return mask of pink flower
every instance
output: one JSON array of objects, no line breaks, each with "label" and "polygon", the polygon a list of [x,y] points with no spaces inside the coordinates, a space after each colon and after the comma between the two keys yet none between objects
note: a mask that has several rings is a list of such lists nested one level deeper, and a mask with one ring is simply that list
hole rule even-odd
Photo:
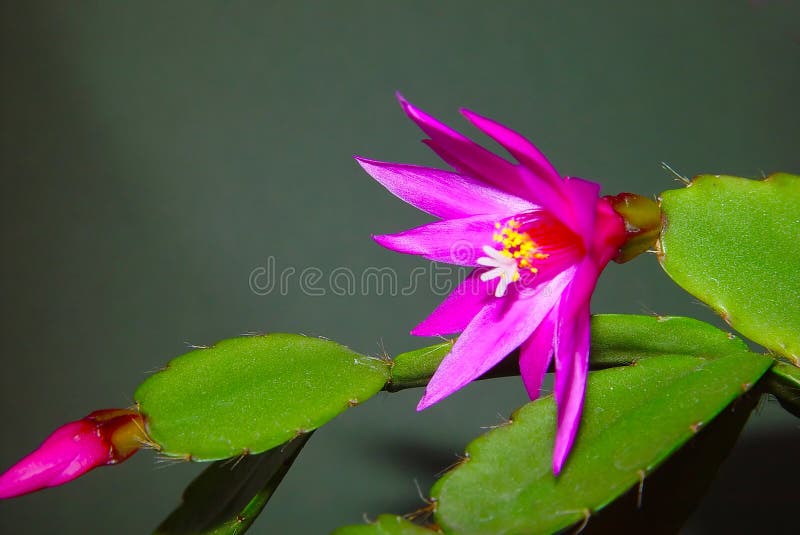
[{"label": "pink flower", "polygon": [[396,234],[373,236],[377,243],[394,251],[422,256],[428,259],[476,268],[429,317],[412,330],[412,335],[435,336],[462,333],[430,381],[417,409],[425,409],[481,376],[511,352],[520,347],[519,365],[526,389],[533,400],[539,396],[544,374],[555,356],[555,399],[558,407],[557,430],[553,456],[553,473],[559,474],[574,440],[583,406],[590,342],[590,300],[600,273],[611,259],[617,256],[626,240],[626,223],[614,209],[612,199],[599,197],[600,185],[579,178],[562,177],[532,143],[509,128],[468,110],[461,112],[475,126],[505,148],[519,163],[513,163],[483,148],[399,97],[404,112],[430,137],[423,141],[456,172],[356,158],[365,171],[399,198],[441,220]]},{"label": "pink flower", "polygon": [[142,417],[138,412],[124,409],[97,410],[81,420],[68,423],[57,429],[33,452],[21,460],[0,476],[0,499],[10,498],[66,483],[99,466],[122,462],[133,454],[146,442]]}]

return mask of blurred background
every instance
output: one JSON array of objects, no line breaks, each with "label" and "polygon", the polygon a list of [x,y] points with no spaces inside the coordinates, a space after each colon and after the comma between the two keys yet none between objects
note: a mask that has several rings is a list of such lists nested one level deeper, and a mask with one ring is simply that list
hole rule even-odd
[{"label": "blurred background", "polygon": [[[394,101],[395,90],[438,117],[468,132],[457,108],[466,106],[509,125],[533,139],[562,173],[599,180],[610,195],[626,190],[651,195],[680,186],[660,165],[665,161],[682,174],[721,173],[757,177],[779,170],[799,172],[797,97],[800,80],[800,4],[788,1],[728,1],[644,3],[630,2],[215,2],[129,3],[3,2],[0,24],[2,128],[0,356],[1,470],[18,460],[60,424],[99,408],[130,405],[134,388],[154,370],[189,347],[253,331],[288,331],[329,337],[362,352],[395,354],[427,343],[406,333],[442,299],[424,285],[411,295],[303,295],[294,277],[284,292],[253,292],[250,275],[274,258],[276,269],[317,267],[327,275],[336,268],[394,267],[403,281],[423,260],[389,253],[372,242],[369,234],[399,231],[429,220],[376,185],[351,159],[351,155],[440,166]],[[422,414],[413,412],[421,391],[381,394],[318,431],[253,529],[253,533],[322,533],[382,512],[405,513],[424,505],[418,496],[482,428],[496,423],[527,400],[520,380],[510,379],[476,383]],[[101,469],[69,485],[0,503],[0,531],[7,533],[147,533],[178,504],[181,491],[202,465],[159,464],[145,451],[118,468]],[[800,426],[773,402],[762,404],[685,533],[782,531],[795,513],[798,466],[786,462],[800,443]],[[627,265],[608,267],[593,301],[593,311],[689,315],[720,324],[716,317],[665,277],[651,254]]]}]

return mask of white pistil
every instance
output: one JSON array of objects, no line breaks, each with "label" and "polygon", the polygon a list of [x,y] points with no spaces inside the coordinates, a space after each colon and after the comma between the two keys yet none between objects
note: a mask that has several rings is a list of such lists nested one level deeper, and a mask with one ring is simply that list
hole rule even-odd
[{"label": "white pistil", "polygon": [[494,268],[481,274],[480,277],[481,281],[485,282],[499,277],[499,281],[495,291],[495,296],[500,298],[504,296],[510,283],[515,281],[519,278],[517,260],[508,256],[501,251],[485,244],[482,249],[487,256],[478,258],[476,262],[480,265]]}]

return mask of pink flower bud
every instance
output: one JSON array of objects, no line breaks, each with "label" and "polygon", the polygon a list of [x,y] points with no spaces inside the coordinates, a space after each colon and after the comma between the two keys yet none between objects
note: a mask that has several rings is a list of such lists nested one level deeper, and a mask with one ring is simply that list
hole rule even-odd
[{"label": "pink flower bud", "polygon": [[94,412],[80,420],[65,424],[49,436],[39,447],[0,476],[0,499],[10,498],[68,482],[99,466],[122,462],[148,442],[142,416],[136,411],[124,409],[109,409]]}]

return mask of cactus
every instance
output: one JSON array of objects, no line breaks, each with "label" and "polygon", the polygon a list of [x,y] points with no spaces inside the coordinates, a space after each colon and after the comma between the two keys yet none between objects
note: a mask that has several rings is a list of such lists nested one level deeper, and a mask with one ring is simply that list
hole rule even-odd
[{"label": "cactus", "polygon": [[386,386],[387,390],[392,392],[410,388],[425,386],[441,362],[453,346],[455,340],[448,340],[440,343],[403,353],[395,357],[392,362],[391,377]]},{"label": "cactus", "polygon": [[[626,365],[646,357],[668,354],[692,354],[705,356],[709,358],[726,355],[732,351],[747,350],[745,343],[733,335],[719,330],[708,324],[691,318],[668,316],[661,317],[620,314],[602,314],[591,317],[591,337],[590,368],[595,369]],[[385,389],[393,392],[408,388],[424,386],[453,345],[453,339],[444,342],[403,353],[395,357],[392,363],[390,380]],[[484,378],[519,375],[516,351],[486,374]]]},{"label": "cactus", "polygon": [[[392,391],[424,385],[453,344],[449,341],[398,355],[391,363],[359,354],[331,341],[288,334],[272,334],[224,340],[212,347],[197,349],[173,360],[161,371],[148,378],[136,391],[135,398],[146,420],[147,430],[154,444],[165,455],[195,460],[215,460],[264,451],[322,425],[347,408],[364,401],[382,388]],[[661,318],[626,315],[599,315],[592,319],[592,364],[596,368],[625,364],[652,354],[660,354],[666,348],[685,354],[690,344],[697,343],[700,354],[711,356],[745,346],[705,323],[686,318]],[[492,372],[495,376],[518,373],[512,364],[505,364]]]},{"label": "cactus", "polygon": [[[593,358],[609,365],[630,362],[635,364],[590,373],[583,422],[572,456],[558,479],[550,471],[550,454],[554,436],[555,406],[551,395],[525,405],[504,425],[471,442],[462,463],[437,482],[432,489],[435,523],[449,533],[550,533],[581,522],[636,485],[707,424],[732,401],[751,388],[772,364],[771,358],[749,352],[742,342],[708,325],[684,318],[653,318],[611,315],[593,318]],[[336,533],[381,533],[375,525],[371,531],[340,531]]]},{"label": "cactus", "polygon": [[767,374],[766,381],[768,392],[776,397],[782,406],[789,412],[800,418],[800,369],[782,362],[776,362]]},{"label": "cactus", "polygon": [[601,509],[643,479],[730,403],[757,381],[770,365],[769,358],[740,351],[728,357],[711,360],[685,356],[669,356],[643,360],[634,366],[616,368],[592,373],[587,391],[584,417],[573,454],[560,477],[555,478],[549,470],[549,453],[553,440],[555,408],[552,396],[530,403],[512,415],[510,424],[480,437],[467,447],[465,462],[438,481],[430,493],[436,503],[435,520],[449,533],[550,533],[584,520],[594,511]]},{"label": "cactus", "polygon": [[163,455],[191,460],[215,460],[263,452],[317,428],[348,408],[359,404],[381,390],[389,378],[388,364],[382,360],[361,355],[331,341],[291,334],[271,334],[223,340],[212,347],[198,349],[174,359],[161,371],[153,375],[140,385],[134,396],[146,422],[148,434]]},{"label": "cactus", "polygon": [[738,352],[747,351],[747,345],[740,339],[730,333],[722,331],[704,322],[692,318],[671,316],[651,316],[616,314],[593,315],[590,360],[594,369],[630,364],[645,358],[669,355],[689,355],[707,358],[719,358]]},{"label": "cactus", "polygon": [[312,432],[298,437],[286,444],[257,455],[249,455],[235,461],[217,461],[202,472],[184,491],[181,505],[155,530],[154,535],[200,534],[205,535],[239,535],[247,531],[276,489],[310,436]]},{"label": "cactus", "polygon": [[[221,459],[265,451],[322,425],[347,408],[364,401],[383,388],[392,391],[425,385],[453,343],[449,341],[398,355],[391,363],[359,354],[331,341],[288,334],[271,334],[223,340],[212,347],[197,349],[173,360],[161,371],[148,378],[136,391],[135,398],[144,416],[149,437],[162,454],[196,461]],[[661,318],[625,315],[600,315],[592,319],[592,363],[595,368],[624,364],[662,351],[666,346],[685,355],[691,343],[697,343],[700,354],[711,356],[745,346],[705,323],[685,318]],[[492,372],[492,376],[518,374],[513,357]]]},{"label": "cactus", "polygon": [[734,328],[749,338],[800,365],[800,279],[797,275],[800,253],[797,244],[800,237],[800,177],[788,174],[775,174],[761,181],[729,176],[700,176],[691,181],[689,187],[663,192],[660,201],[666,222],[658,246],[660,263],[668,275],[680,286],[712,307]]},{"label": "cactus", "polygon": [[364,525],[358,525],[342,527],[334,531],[332,535],[433,535],[440,532],[417,525],[402,517],[398,516],[384,514],[379,516],[374,522]]}]

